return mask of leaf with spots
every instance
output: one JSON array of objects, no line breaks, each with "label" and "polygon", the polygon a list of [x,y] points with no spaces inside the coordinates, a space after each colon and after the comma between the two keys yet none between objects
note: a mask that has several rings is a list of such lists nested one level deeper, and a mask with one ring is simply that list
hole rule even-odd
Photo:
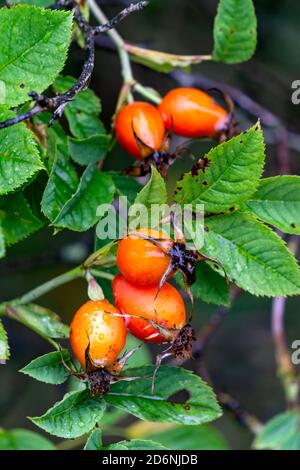
[{"label": "leaf with spots", "polygon": [[214,25],[214,42],[213,59],[217,61],[222,61],[226,63],[239,63],[249,60],[255,52],[257,41],[257,21],[253,1],[251,0],[220,0],[217,14]]},{"label": "leaf with spots", "polygon": [[71,38],[72,22],[72,13],[67,11],[47,10],[33,6],[25,5],[20,5],[10,8],[0,8],[0,81],[5,84],[5,104],[12,108],[30,99],[28,92],[33,91],[41,93],[51,85],[64,66]]},{"label": "leaf with spots", "polygon": [[217,402],[213,391],[201,378],[182,368],[162,366],[159,370],[158,374],[155,380],[155,391],[153,395],[151,389],[152,377],[154,369],[151,365],[139,368],[127,369],[125,375],[141,377],[142,378],[130,382],[122,381],[112,385],[110,391],[103,397],[108,403],[126,411],[141,419],[156,422],[169,422],[194,425],[211,421],[216,419],[221,416],[221,410]]},{"label": "leaf with spots", "polygon": [[279,176],[268,178],[262,180],[258,189],[250,199],[246,203],[244,209],[250,211],[263,221],[278,228],[286,233],[300,235],[300,176],[295,176],[287,175],[285,176]]},{"label": "leaf with spots", "polygon": [[177,203],[184,204],[204,204],[204,210],[210,212],[224,212],[246,201],[255,191],[259,184],[259,181],[264,167],[265,149],[263,135],[259,123],[247,131],[216,147],[211,149],[205,157],[209,163],[205,170],[199,169],[198,173],[190,172],[184,175],[182,180],[178,180],[176,194],[174,198]]}]

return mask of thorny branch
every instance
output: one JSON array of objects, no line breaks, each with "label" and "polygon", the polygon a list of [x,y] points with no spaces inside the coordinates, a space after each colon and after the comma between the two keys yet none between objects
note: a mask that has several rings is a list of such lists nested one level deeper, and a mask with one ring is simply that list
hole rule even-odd
[{"label": "thorny branch", "polygon": [[25,120],[33,118],[36,115],[44,111],[51,111],[53,115],[49,123],[50,126],[63,115],[64,110],[68,103],[74,99],[78,93],[87,88],[95,65],[95,36],[102,34],[114,28],[120,22],[132,13],[143,9],[148,5],[149,1],[141,1],[137,3],[132,3],[113,18],[103,25],[93,27],[84,19],[79,6],[75,0],[57,0],[53,8],[59,9],[60,8],[72,9],[74,18],[84,37],[85,41],[86,58],[80,75],[76,83],[66,92],[50,98],[44,95],[32,91],[28,93],[36,104],[28,111],[6,121],[0,122],[0,129],[6,128]]}]

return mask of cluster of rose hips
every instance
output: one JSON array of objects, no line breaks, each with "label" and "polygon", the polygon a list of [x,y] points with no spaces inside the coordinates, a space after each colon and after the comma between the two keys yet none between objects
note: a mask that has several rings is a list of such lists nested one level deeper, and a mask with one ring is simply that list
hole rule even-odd
[{"label": "cluster of rose hips", "polygon": [[[157,369],[163,358],[170,355],[181,361],[190,357],[192,352],[193,329],[187,322],[184,302],[179,292],[167,280],[178,270],[182,271],[187,288],[194,282],[196,259],[206,259],[196,251],[187,250],[183,242],[174,241],[162,232],[152,229],[140,229],[123,238],[118,244],[117,263],[120,273],[114,279],[112,283],[115,306],[106,300],[90,301],[83,305],[76,313],[71,324],[70,340],[74,354],[84,369],[83,373],[75,373],[76,377],[88,381],[92,395],[105,393],[114,380],[132,379],[119,374],[133,351],[117,359],[126,342],[127,330],[141,341],[153,343],[167,343],[168,347],[157,359]],[[202,91],[190,88],[179,88],[168,93],[157,108],[148,103],[136,102],[124,106],[117,114],[115,124],[116,137],[125,150],[138,160],[148,160],[149,165],[154,164],[162,169],[161,161],[166,154],[165,143],[166,131],[171,131],[180,136],[196,138],[201,137],[217,137],[226,131],[230,115],[208,95]]]},{"label": "cluster of rose hips", "polygon": [[151,164],[155,166],[165,178],[169,166],[173,163],[180,151],[169,154],[169,138],[172,133],[192,139],[205,137],[216,138],[221,141],[231,137],[234,126],[232,112],[228,112],[214,101],[212,97],[200,90],[192,88],[178,88],[168,92],[157,108],[146,102],[133,102],[121,108],[116,117],[115,124],[116,137],[121,146],[138,161],[138,165],[128,170],[128,174],[135,176],[142,176],[149,173]]},{"label": "cluster of rose hips", "polygon": [[[119,241],[117,253],[117,264],[121,273],[116,276],[112,282],[113,294],[116,307],[106,300],[89,301],[79,308],[71,323],[70,339],[73,352],[85,371],[85,374],[74,374],[90,383],[92,394],[101,394],[107,391],[111,382],[116,380],[128,378],[118,375],[132,352],[118,360],[119,355],[126,343],[127,329],[140,340],[151,343],[168,343],[168,348],[163,355],[158,357],[158,362],[167,355],[173,355],[179,359],[184,359],[191,355],[192,339],[193,334],[191,327],[186,324],[186,312],[184,302],[179,292],[170,284],[166,282],[161,286],[161,281],[171,261],[168,253],[171,249],[174,242],[162,232],[152,229],[140,229]],[[152,238],[161,242],[164,249],[160,248],[151,242]]]}]

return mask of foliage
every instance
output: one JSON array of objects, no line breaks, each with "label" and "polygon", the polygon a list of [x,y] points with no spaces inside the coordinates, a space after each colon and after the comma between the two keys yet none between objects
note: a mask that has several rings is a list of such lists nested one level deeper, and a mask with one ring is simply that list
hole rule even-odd
[{"label": "foliage", "polygon": [[[227,281],[254,295],[271,297],[296,295],[300,293],[300,270],[295,258],[281,238],[268,226],[272,226],[287,234],[300,234],[300,176],[262,177],[266,158],[263,131],[259,122],[243,132],[213,147],[195,166],[178,180],[173,194],[169,194],[165,180],[153,164],[149,178],[143,186],[133,178],[116,171],[105,171],[102,166],[115,143],[100,119],[101,101],[87,85],[89,62],[85,62],[82,74],[86,80],[82,88],[74,77],[61,75],[68,53],[75,21],[78,35],[78,13],[84,13],[77,4],[71,10],[46,8],[50,3],[45,0],[26,0],[20,5],[0,9],[0,122],[18,119],[24,113],[31,118],[0,129],[0,257],[4,257],[8,248],[46,226],[51,227],[55,233],[64,230],[85,232],[94,227],[104,215],[98,215],[97,209],[100,204],[112,205],[117,196],[127,196],[130,206],[142,205],[150,212],[153,204],[177,203],[182,206],[188,204],[195,210],[199,205],[204,207],[204,246],[194,237],[194,247],[204,258],[196,264],[196,281],[191,290],[193,295],[207,303],[230,306],[230,290]],[[155,378],[153,394],[151,388],[154,369],[148,349],[144,345],[129,361],[122,380],[111,384],[110,390],[101,397],[92,397],[87,383],[70,391],[42,415],[30,418],[35,425],[52,435],[65,439],[75,439],[89,434],[84,450],[96,450],[187,449],[226,449],[227,445],[217,431],[206,424],[219,418],[222,412],[213,389],[198,376],[182,367],[161,366]],[[21,373],[46,384],[60,385],[70,379],[69,367],[74,367],[69,350],[61,347],[58,341],[69,338],[69,329],[53,311],[36,303],[38,297],[61,283],[80,277],[91,279],[92,273],[100,284],[111,280],[114,274],[116,248],[115,241],[105,244],[96,241],[97,250],[77,269],[30,292],[26,296],[0,304],[0,316],[6,316],[21,323],[49,342],[55,350],[34,359],[22,368]],[[127,57],[157,71],[168,73],[179,67],[185,69],[206,60],[239,63],[250,59],[255,52],[257,29],[255,12],[252,0],[220,0],[214,26],[214,46],[212,55],[183,56],[148,50],[127,44],[120,39],[117,45]],[[299,432],[299,413],[287,411],[268,422],[253,444],[258,449],[300,449]],[[53,450],[57,447],[41,435],[22,429],[4,430],[0,429],[0,449],[18,450],[25,449]],[[120,442],[103,446],[102,433],[127,413],[143,422],[138,435],[133,432]],[[124,86],[120,95],[120,104],[129,99],[134,88],[157,104],[161,97],[157,91],[136,82],[123,64]],[[47,127],[55,107],[46,103],[48,97],[38,95],[45,92],[66,98],[58,108],[66,119]],[[10,352],[4,324],[0,319],[0,364],[9,360]],[[138,346],[137,342],[129,337],[126,349]],[[80,43],[87,48],[89,42],[81,36]],[[200,229],[193,219],[190,229]],[[176,280],[182,288],[183,282],[179,276]],[[124,380],[127,376],[135,378],[130,381]],[[89,34],[97,34],[89,27]]]}]

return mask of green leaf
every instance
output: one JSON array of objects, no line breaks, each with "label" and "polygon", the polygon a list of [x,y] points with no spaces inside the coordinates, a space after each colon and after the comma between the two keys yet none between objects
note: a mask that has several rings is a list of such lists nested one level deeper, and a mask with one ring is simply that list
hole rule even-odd
[{"label": "green leaf", "polygon": [[[161,366],[155,381],[155,392],[152,396],[151,389],[152,377],[154,370],[153,366],[145,367],[126,370],[126,375],[141,377],[151,377],[138,379],[130,382],[121,381],[111,386],[111,391],[105,395],[104,399],[109,403],[128,412],[141,419],[156,422],[169,422],[194,425],[211,421],[221,416],[221,410],[217,402],[214,394],[211,388],[203,382],[201,378],[182,368]],[[172,397],[180,391],[185,391],[189,393],[189,398],[180,402]]]},{"label": "green leaf", "polygon": [[247,131],[220,145],[210,150],[206,157],[209,162],[208,167],[203,170],[199,170],[198,174],[193,176],[192,172],[185,174],[182,180],[178,181],[176,193],[174,198],[176,202],[184,204],[204,204],[204,210],[210,212],[223,212],[233,208],[247,200],[255,191],[258,185],[263,170],[264,162],[264,144],[262,131],[259,123]]},{"label": "green leaf", "polygon": [[214,25],[214,42],[213,59],[217,61],[222,61],[226,63],[239,63],[249,60],[255,52],[257,41],[257,23],[253,0],[220,0],[217,14]]},{"label": "green leaf", "polygon": [[62,355],[65,361],[69,366],[71,362],[70,354],[68,350],[64,349],[60,351],[62,352],[57,351],[48,353],[33,360],[19,371],[39,381],[50,384],[55,384],[55,385],[64,383],[68,379],[70,375],[69,371],[67,370],[62,361]]},{"label": "green leaf", "polygon": [[0,364],[5,364],[5,362],[9,359],[10,355],[10,350],[8,342],[7,334],[5,329],[1,320],[0,321]]},{"label": "green leaf", "polygon": [[102,433],[100,429],[94,429],[88,438],[86,443],[84,447],[84,450],[88,451],[101,450],[102,448]]},{"label": "green leaf", "polygon": [[167,200],[167,194],[166,185],[163,178],[155,167],[151,165],[151,175],[149,180],[142,190],[138,193],[135,199],[135,204],[141,204],[145,206],[150,209],[153,204],[166,204]]},{"label": "green leaf", "polygon": [[105,409],[105,402],[98,397],[95,399],[91,399],[89,390],[84,390],[67,393],[64,397],[62,401],[58,402],[43,415],[39,417],[30,418],[32,422],[42,429],[53,435],[64,438],[69,439],[78,437],[89,432],[102,417]]},{"label": "green leaf", "polygon": [[[30,179],[37,171],[43,168],[42,162],[40,161],[38,149],[32,132],[26,127],[24,123],[19,124],[0,130],[0,196],[17,189]],[[0,105],[0,122],[15,116],[15,114],[9,111],[4,107]],[[0,9],[0,26],[1,24],[1,11],[9,9]]]},{"label": "green leaf", "polygon": [[257,191],[245,205],[245,210],[249,210],[262,220],[267,223],[276,227],[286,233],[293,234],[300,234],[300,176],[277,176],[268,178],[262,180]]},{"label": "green leaf", "polygon": [[87,167],[81,178],[80,182],[76,191],[63,207],[58,215],[53,222],[54,225],[59,228],[67,228],[76,231],[85,231],[94,226],[99,219],[97,215],[97,209],[100,204],[111,204],[115,192],[115,188],[111,177],[105,173],[96,170],[96,165],[92,164]]},{"label": "green leaf", "polygon": [[0,80],[0,105],[5,105],[6,99],[6,86],[4,82]]},{"label": "green leaf", "polygon": [[[207,303],[212,304],[230,306],[230,298],[229,287],[226,282],[226,280],[206,263],[204,262],[199,262],[196,266],[196,281],[191,287],[191,291],[194,297],[198,298],[202,300]],[[184,288],[184,284],[182,276],[179,272],[176,276],[176,281],[180,286]]]},{"label": "green leaf", "polygon": [[137,194],[142,188],[141,184],[137,182],[134,178],[115,172],[111,171],[113,172],[108,172],[109,174],[112,178],[116,187],[117,191],[118,192],[120,196],[125,196],[127,197],[129,202],[133,203],[137,195]]},{"label": "green leaf", "polygon": [[6,430],[0,429],[0,450],[56,450],[54,444],[50,441],[37,433],[23,429],[18,429]]},{"label": "green leaf", "polygon": [[210,425],[191,426],[185,425],[162,424],[154,423],[145,423],[145,431],[139,422],[136,426],[136,431],[140,433],[139,437],[143,439],[152,439],[169,449],[174,450],[225,450],[228,448],[225,441],[220,433]]},{"label": "green leaf", "polygon": [[47,10],[32,6],[22,5],[9,8],[1,8],[0,13],[0,80],[6,84],[6,104],[10,107],[14,107],[30,99],[28,95],[29,91],[43,92],[54,80],[64,66],[71,38],[72,22],[72,13],[64,11]]},{"label": "green leaf", "polygon": [[0,220],[6,244],[10,245],[18,242],[41,228],[43,224],[32,212],[28,203],[21,193],[16,193],[1,197],[0,198]]},{"label": "green leaf", "polygon": [[150,440],[132,439],[134,440],[126,441],[128,440],[121,441],[117,443],[112,444],[102,449],[105,450],[126,450],[130,451],[135,450],[168,450],[167,448],[160,444],[156,442]]},{"label": "green leaf", "polygon": [[72,164],[70,162],[68,154],[67,137],[60,126],[57,125],[55,135],[56,145],[55,156],[49,179],[42,198],[41,205],[42,210],[46,217],[53,222],[68,201],[76,191],[79,181],[76,171]]},{"label": "green leaf", "polygon": [[272,297],[290,295],[296,295],[300,293],[300,271],[295,259],[282,240],[272,231],[249,214],[235,213],[227,215],[210,217],[206,219],[205,244],[201,249],[203,253],[217,260],[224,268],[230,280],[245,290],[255,295]]},{"label": "green leaf", "polygon": [[100,134],[91,136],[85,139],[68,138],[69,151],[72,158],[75,162],[81,165],[87,166],[91,163],[95,163],[104,158],[108,152],[110,139],[108,135],[104,134]]},{"label": "green leaf", "polygon": [[300,450],[300,434],[299,430],[300,424],[300,416],[298,412],[289,411],[280,414],[271,419],[265,426],[254,442],[254,447],[257,449],[284,450]]},{"label": "green leaf", "polygon": [[69,328],[61,322],[60,318],[54,312],[49,309],[40,306],[35,304],[27,304],[25,305],[13,305],[10,309],[10,316],[15,318],[22,323],[43,336],[56,339],[57,338],[69,338]]},{"label": "green leaf", "polygon": [[[68,121],[71,132],[76,139],[84,139],[99,134],[103,134],[107,133],[99,117],[101,110],[101,104],[99,98],[94,94],[92,90],[88,89],[79,93],[73,101],[69,103],[65,110],[65,115]],[[72,77],[59,76],[55,82],[54,87],[54,91],[61,93],[67,91],[77,81]]]}]

